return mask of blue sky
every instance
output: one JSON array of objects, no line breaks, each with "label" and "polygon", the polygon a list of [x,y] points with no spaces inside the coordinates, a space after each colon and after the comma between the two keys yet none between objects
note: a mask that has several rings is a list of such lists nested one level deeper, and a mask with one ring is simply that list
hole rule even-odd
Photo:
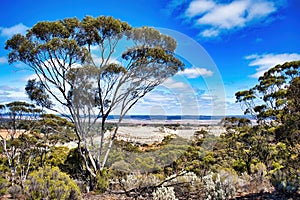
[{"label": "blue sky", "polygon": [[178,47],[176,54],[185,61],[187,69],[167,81],[161,86],[149,94],[132,109],[131,114],[201,114],[205,115],[234,114],[242,114],[239,104],[235,104],[234,93],[240,90],[248,89],[257,83],[257,79],[264,71],[277,64],[292,60],[300,60],[300,14],[298,10],[300,4],[299,0],[169,0],[129,0],[125,1],[117,0],[104,1],[98,0],[54,0],[50,1],[30,0],[0,0],[1,4],[0,11],[0,104],[16,100],[26,100],[24,89],[27,80],[32,74],[24,65],[20,64],[7,65],[7,53],[4,49],[5,41],[10,38],[13,34],[22,33],[39,21],[51,21],[75,16],[80,19],[87,15],[96,16],[103,15],[115,17],[127,22],[134,27],[147,26],[157,27],[162,32],[170,35],[177,39]]}]

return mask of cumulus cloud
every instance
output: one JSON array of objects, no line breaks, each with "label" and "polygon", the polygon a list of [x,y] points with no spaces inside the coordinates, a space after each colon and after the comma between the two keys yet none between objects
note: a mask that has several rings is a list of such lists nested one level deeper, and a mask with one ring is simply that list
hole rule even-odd
[{"label": "cumulus cloud", "polygon": [[27,101],[28,99],[22,87],[18,87],[7,85],[0,85],[0,104],[5,104],[14,101]]},{"label": "cumulus cloud", "polygon": [[0,64],[3,64],[8,62],[6,57],[0,57]]},{"label": "cumulus cloud", "polygon": [[258,78],[263,75],[266,71],[275,66],[278,64],[283,64],[286,62],[297,60],[300,60],[300,54],[295,53],[291,53],[275,54],[269,53],[271,54],[261,54],[263,55],[254,54],[246,56],[245,59],[250,60],[249,66],[256,67],[256,73],[255,73],[249,76],[253,78]]},{"label": "cumulus cloud", "polygon": [[200,77],[201,76],[212,76],[213,74],[213,72],[205,68],[201,68],[191,67],[193,68],[188,68],[183,71],[178,72],[177,74],[180,75],[186,76],[187,78],[191,78],[191,79]]},{"label": "cumulus cloud", "polygon": [[216,95],[211,95],[213,94],[204,93],[206,94],[202,94],[200,97],[200,100],[205,100],[212,101],[218,98]]},{"label": "cumulus cloud", "polygon": [[216,6],[216,3],[214,1],[208,0],[195,0],[190,3],[187,10],[186,11],[186,15],[189,17],[194,17],[194,16],[202,14],[207,12],[212,9]]},{"label": "cumulus cloud", "polygon": [[186,79],[178,79],[173,77],[168,79],[161,85],[149,93],[140,101],[134,106],[130,113],[149,114],[149,113],[154,114],[160,114],[162,113],[157,111],[163,111],[163,113],[167,115],[176,114],[186,114],[184,115],[191,114],[189,115],[195,114],[195,115],[199,114],[199,109],[198,111],[199,105],[197,99],[198,93],[189,83]]},{"label": "cumulus cloud", "polygon": [[222,2],[215,0],[192,0],[187,6],[184,12],[184,16],[183,17],[203,30],[200,34],[203,37],[209,38],[219,36],[220,34],[230,30],[239,29],[250,25],[256,22],[263,20],[269,16],[273,13],[277,11],[279,6],[272,0],[238,0],[232,1]]},{"label": "cumulus cloud", "polygon": [[21,23],[14,26],[10,27],[0,27],[0,35],[6,37],[11,37],[16,34],[25,34],[26,32],[26,31],[30,28],[26,26]]},{"label": "cumulus cloud", "polygon": [[120,61],[119,61],[115,58],[111,58],[107,60],[107,59],[103,61],[102,60],[102,58],[94,54],[92,54],[92,56],[94,63],[98,66],[99,66],[103,63],[102,62],[107,62],[109,64],[121,64]]},{"label": "cumulus cloud", "polygon": [[19,92],[22,90],[20,88],[14,87],[7,85],[0,85],[0,91],[2,91],[9,92],[7,91],[14,92]]},{"label": "cumulus cloud", "polygon": [[179,81],[174,80],[173,78],[170,78],[166,80],[162,85],[164,87],[169,89],[170,90],[176,90],[185,89],[190,87],[187,83]]}]

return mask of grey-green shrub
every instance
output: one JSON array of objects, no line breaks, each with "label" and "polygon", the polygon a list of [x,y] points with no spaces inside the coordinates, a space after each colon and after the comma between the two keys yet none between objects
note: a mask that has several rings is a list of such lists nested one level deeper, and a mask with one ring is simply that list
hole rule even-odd
[{"label": "grey-green shrub", "polygon": [[21,186],[17,185],[13,185],[8,188],[8,192],[11,196],[13,199],[17,199],[17,198],[20,194],[21,196],[22,190]]},{"label": "grey-green shrub", "polygon": [[225,178],[220,175],[220,173],[210,173],[205,176],[204,175],[203,179],[205,194],[207,200],[220,200],[229,199],[233,196],[235,192],[235,188],[234,184],[230,178]]},{"label": "grey-green shrub", "polygon": [[25,183],[25,193],[28,199],[37,200],[41,199],[66,200],[71,200],[81,199],[81,195],[79,187],[76,184],[68,175],[62,172],[56,167],[50,168],[52,167],[45,167],[38,170],[34,171],[28,176],[28,180]]},{"label": "grey-green shrub", "polygon": [[165,187],[163,186],[158,188],[151,194],[153,195],[153,199],[156,200],[177,200],[177,199],[175,195],[174,188],[172,187]]}]

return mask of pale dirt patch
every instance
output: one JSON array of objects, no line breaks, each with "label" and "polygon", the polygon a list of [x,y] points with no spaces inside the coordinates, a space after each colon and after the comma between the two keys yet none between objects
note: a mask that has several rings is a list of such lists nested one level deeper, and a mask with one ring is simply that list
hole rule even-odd
[{"label": "pale dirt patch", "polygon": [[15,138],[19,137],[22,133],[23,134],[27,132],[28,131],[24,130],[20,129],[22,130],[16,130],[16,131],[14,134],[12,131],[4,129],[0,129],[0,136],[7,139],[11,137],[12,135],[14,139]]},{"label": "pale dirt patch", "polygon": [[[181,126],[176,129],[169,128],[165,127],[158,127],[149,125],[145,126],[138,125],[134,126],[124,126],[120,127],[118,132],[117,135],[117,139],[126,141],[131,142],[147,143],[148,144],[150,143],[161,142],[164,137],[168,135],[176,135],[180,137],[182,137],[186,139],[192,139],[192,136],[193,138],[195,132],[201,130],[205,130],[209,132],[209,134],[211,134],[217,136],[221,136],[219,135],[225,131],[225,129],[221,126],[215,125],[207,126],[199,125],[185,126]],[[112,134],[108,133],[108,136]]]}]

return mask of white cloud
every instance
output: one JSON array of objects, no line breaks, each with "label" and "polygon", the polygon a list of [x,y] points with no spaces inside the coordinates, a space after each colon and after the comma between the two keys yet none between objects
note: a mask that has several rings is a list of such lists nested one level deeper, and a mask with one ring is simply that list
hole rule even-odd
[{"label": "white cloud", "polygon": [[38,75],[34,74],[28,76],[26,76],[22,78],[22,81],[27,82],[29,80],[30,80],[34,79],[39,80],[39,79]]},{"label": "white cloud", "polygon": [[264,17],[264,16],[269,14],[277,10],[273,2],[263,1],[259,3],[256,3],[252,4],[249,8],[249,12],[247,18],[249,20],[251,20],[257,18]]},{"label": "white cloud", "polygon": [[204,93],[206,94],[203,94],[201,95],[199,100],[205,100],[212,101],[217,99],[217,96],[215,95]]},{"label": "white cloud", "polygon": [[0,27],[0,35],[6,37],[11,37],[16,34],[25,34],[26,32],[26,31],[30,28],[26,26],[21,23],[14,26],[10,27]]},{"label": "white cloud", "polygon": [[8,62],[6,57],[0,57],[0,64],[3,64]]},{"label": "white cloud", "polygon": [[175,78],[173,77],[168,79],[161,85],[149,93],[140,101],[133,108],[129,113],[150,114],[148,113],[155,114],[160,114],[155,112],[159,110],[164,111],[163,113],[167,115],[176,114],[182,114],[189,115],[187,114],[195,115],[199,114],[199,105],[197,99],[198,92],[194,90],[190,84],[186,79],[182,78]]},{"label": "white cloud", "polygon": [[[100,66],[102,64],[102,58],[94,54],[92,54],[93,62],[94,60],[95,65]],[[109,58],[107,61],[107,59],[103,61],[103,62],[107,62],[107,64],[122,64],[115,58]]]},{"label": "white cloud", "polygon": [[233,1],[232,3],[223,5],[217,5],[209,12],[202,17],[197,20],[197,24],[204,25],[208,25],[225,29],[230,29],[237,26],[243,26],[246,20],[244,14],[247,9],[247,7],[248,1]]},{"label": "white cloud", "polygon": [[257,67],[256,69],[256,73],[251,75],[249,76],[253,78],[258,78],[263,75],[266,71],[275,66],[278,64],[282,64],[286,62],[297,60],[300,60],[300,54],[294,53],[288,54],[290,53],[285,53],[281,54],[261,54],[263,55],[253,54],[245,57],[245,59],[250,60],[249,66]]},{"label": "white cloud", "polygon": [[24,91],[23,85],[22,87],[13,86],[9,85],[1,85],[0,88],[0,104],[4,104],[15,101],[27,101],[28,99]]},{"label": "white cloud", "polygon": [[196,0],[191,2],[187,10],[186,11],[186,15],[190,17],[194,17],[194,16],[202,14],[209,11],[210,10],[216,6],[215,2],[210,0]]},{"label": "white cloud", "polygon": [[191,78],[191,79],[200,77],[201,76],[212,76],[213,74],[213,72],[205,68],[201,68],[191,67],[193,68],[188,68],[183,71],[178,72],[177,74],[180,75],[186,76],[187,78]]},{"label": "white cloud", "polygon": [[164,87],[169,89],[170,90],[176,90],[185,89],[189,87],[189,85],[187,83],[179,81],[176,81],[172,78],[170,78],[166,80],[162,85]]},{"label": "white cloud", "polygon": [[219,35],[225,31],[242,28],[264,19],[277,10],[277,8],[274,2],[270,0],[238,0],[232,1],[228,3],[221,3],[215,0],[193,0],[189,5],[185,12],[185,17],[189,19],[203,30],[200,34],[203,37],[215,37]]},{"label": "white cloud", "polygon": [[212,29],[207,29],[201,32],[201,35],[204,37],[210,38],[211,37],[215,37],[219,35],[220,33],[220,31],[216,29],[210,28]]}]

